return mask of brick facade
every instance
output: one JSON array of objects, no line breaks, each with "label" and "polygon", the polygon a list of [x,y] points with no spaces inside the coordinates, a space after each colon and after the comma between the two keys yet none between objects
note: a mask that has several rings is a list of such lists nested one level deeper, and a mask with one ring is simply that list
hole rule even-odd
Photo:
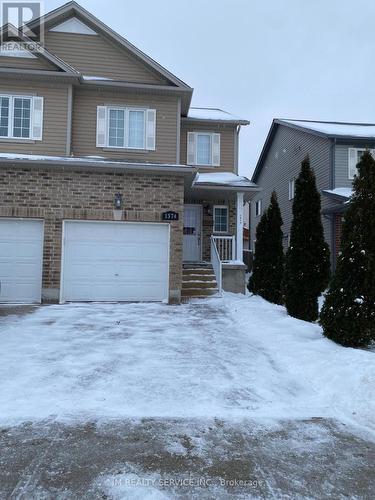
[{"label": "brick facade", "polygon": [[342,224],[343,218],[342,214],[335,214],[334,219],[334,223],[335,235],[334,233],[335,239],[335,258],[336,260],[338,256],[341,249],[341,242]]},{"label": "brick facade", "polygon": [[178,301],[180,296],[182,273],[183,223],[184,183],[183,178],[172,174],[161,175],[150,173],[88,172],[77,170],[51,170],[44,168],[18,168],[0,168],[0,217],[17,217],[40,218],[45,220],[43,278],[43,293],[45,298],[57,300],[60,283],[61,250],[62,236],[62,223],[63,219],[88,220],[114,220],[114,197],[117,192],[122,194],[124,207],[122,221],[161,222],[161,212],[172,210],[180,213],[179,221],[171,222],[170,273],[170,301]]}]

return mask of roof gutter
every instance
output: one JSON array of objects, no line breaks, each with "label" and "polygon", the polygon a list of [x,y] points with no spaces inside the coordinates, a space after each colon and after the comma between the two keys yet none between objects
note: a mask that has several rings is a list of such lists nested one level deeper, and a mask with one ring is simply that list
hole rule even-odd
[{"label": "roof gutter", "polygon": [[246,120],[227,120],[211,119],[195,118],[187,117],[183,117],[180,119],[184,122],[190,122],[206,124],[208,122],[220,125],[230,124],[231,125],[243,125],[245,126],[250,124],[250,121]]},{"label": "roof gutter", "polygon": [[61,168],[64,170],[81,169],[85,170],[86,169],[106,172],[110,171],[153,172],[170,173],[186,175],[191,175],[195,173],[195,168],[193,167],[174,165],[140,164],[132,163],[126,164],[118,162],[105,161],[83,161],[78,159],[75,161],[69,157],[69,160],[59,159],[54,160],[36,159],[16,159],[0,158],[0,165],[24,166],[36,168]]}]

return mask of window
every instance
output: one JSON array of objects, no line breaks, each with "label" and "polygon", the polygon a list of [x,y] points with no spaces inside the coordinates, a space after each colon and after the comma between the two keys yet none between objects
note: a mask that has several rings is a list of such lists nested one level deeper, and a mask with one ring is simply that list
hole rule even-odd
[{"label": "window", "polygon": [[289,200],[293,200],[295,195],[295,178],[294,178],[289,181]]},{"label": "window", "polygon": [[[357,165],[360,161],[363,154],[366,150],[365,148],[349,148],[348,151],[348,178],[352,180],[355,176],[357,173]],[[375,150],[373,149],[369,149],[370,152],[375,159]]]},{"label": "window", "polygon": [[42,140],[43,107],[43,98],[39,97],[35,97],[10,95],[0,95],[0,138],[23,139],[27,139]]},{"label": "window", "polygon": [[128,147],[140,149],[144,149],[145,145],[145,112],[136,110],[129,110],[128,121],[128,134],[129,132],[128,141]]},{"label": "window", "polygon": [[9,116],[10,98],[1,96],[0,99],[0,137],[8,137],[9,120]]},{"label": "window", "polygon": [[140,150],[144,149],[151,150],[155,149],[156,117],[156,110],[148,109],[122,108],[102,106],[98,106],[97,111],[97,147],[104,147],[134,149]]},{"label": "window", "polygon": [[212,162],[212,138],[211,134],[197,134],[197,140],[196,153],[197,165],[210,165]]},{"label": "window", "polygon": [[114,147],[124,147],[125,141],[125,110],[115,109],[110,109],[109,114],[109,131],[108,135],[109,139],[109,146]]},{"label": "window", "polygon": [[214,206],[214,232],[217,233],[227,233],[228,231],[228,207],[226,206]]},{"label": "window", "polygon": [[108,146],[112,147],[138,149],[145,149],[145,137],[146,131],[145,114],[145,110],[141,110],[117,108],[109,108],[108,133]]},{"label": "window", "polygon": [[262,200],[259,200],[255,202],[255,216],[257,217],[261,215],[262,207]]},{"label": "window", "polygon": [[220,134],[208,132],[188,132],[188,136],[187,140],[188,144],[187,149],[187,163],[190,165],[213,166],[220,166]]}]

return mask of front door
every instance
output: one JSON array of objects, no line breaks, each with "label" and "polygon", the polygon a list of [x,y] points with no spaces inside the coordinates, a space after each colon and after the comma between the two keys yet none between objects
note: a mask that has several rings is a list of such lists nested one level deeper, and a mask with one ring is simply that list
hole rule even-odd
[{"label": "front door", "polygon": [[201,260],[201,229],[202,209],[201,205],[184,205],[184,212],[183,245],[183,261],[189,261],[196,262]]}]

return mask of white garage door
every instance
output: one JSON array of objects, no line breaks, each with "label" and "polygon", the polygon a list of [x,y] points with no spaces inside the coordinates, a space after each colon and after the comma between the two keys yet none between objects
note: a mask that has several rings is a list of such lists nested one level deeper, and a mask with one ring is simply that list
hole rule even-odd
[{"label": "white garage door", "polygon": [[65,221],[62,268],[62,280],[61,301],[168,301],[169,261],[169,225],[160,224],[112,222]]},{"label": "white garage door", "polygon": [[0,219],[0,303],[40,303],[41,299],[42,273],[43,249],[43,221],[38,220],[16,219]]}]

